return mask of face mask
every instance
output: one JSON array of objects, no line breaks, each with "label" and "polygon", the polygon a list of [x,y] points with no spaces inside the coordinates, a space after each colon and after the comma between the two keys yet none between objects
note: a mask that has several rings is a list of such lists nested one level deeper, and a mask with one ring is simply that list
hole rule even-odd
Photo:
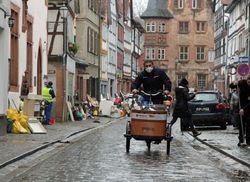
[{"label": "face mask", "polygon": [[153,67],[148,67],[144,69],[146,70],[145,71],[149,73],[151,73],[153,69]]}]

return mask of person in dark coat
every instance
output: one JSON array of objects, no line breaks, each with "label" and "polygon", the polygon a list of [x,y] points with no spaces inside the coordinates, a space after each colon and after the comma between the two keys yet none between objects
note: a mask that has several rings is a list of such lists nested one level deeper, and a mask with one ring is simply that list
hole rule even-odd
[{"label": "person in dark coat", "polygon": [[[246,78],[248,79],[241,80],[238,82],[239,94],[239,100],[240,108],[239,113],[242,118],[243,122],[243,132],[245,132],[246,136],[246,144],[249,145],[250,145],[250,75]],[[243,142],[244,141],[241,127],[240,125],[239,140],[238,146],[242,146],[241,145]]]},{"label": "person in dark coat", "polygon": [[[158,96],[151,98],[154,104],[162,104],[163,102],[163,94],[165,95],[166,94],[167,95],[171,92],[171,88],[172,84],[169,78],[166,73],[162,70],[154,67],[153,61],[145,61],[144,66],[144,70],[140,73],[139,74],[135,81],[135,82],[132,83],[132,93],[136,95],[139,91],[139,89],[141,89],[147,93],[152,94],[154,94],[160,91],[164,92]],[[149,100],[149,97],[145,95],[142,95],[145,100]]]},{"label": "person in dark coat", "polygon": [[188,101],[193,99],[194,98],[196,93],[190,94],[189,93],[188,82],[184,77],[180,82],[178,86],[178,87],[175,88],[176,102],[174,108],[173,114],[173,118],[170,123],[171,126],[176,122],[178,118],[180,118],[187,122],[189,125],[194,136],[197,136],[201,134],[201,133],[196,130],[192,121],[192,114],[188,106]]}]

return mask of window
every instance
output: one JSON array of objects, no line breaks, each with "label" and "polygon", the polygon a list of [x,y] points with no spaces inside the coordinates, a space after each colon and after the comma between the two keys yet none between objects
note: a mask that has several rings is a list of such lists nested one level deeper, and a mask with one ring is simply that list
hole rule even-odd
[{"label": "window", "polygon": [[221,40],[219,40],[215,42],[215,58],[217,58],[221,56],[222,54],[222,45]]},{"label": "window", "polygon": [[198,77],[197,78],[198,84],[197,82],[198,88],[205,88],[206,86],[206,75],[200,74],[196,76]]},{"label": "window", "polygon": [[146,48],[146,52],[145,57],[146,60],[154,60],[155,58],[155,49],[153,48]]},{"label": "window", "polygon": [[149,32],[151,31],[151,26],[149,22],[146,24],[146,31]]},{"label": "window", "polygon": [[192,9],[200,9],[201,7],[201,0],[192,0]]},{"label": "window", "polygon": [[18,51],[19,33],[18,28],[19,24],[19,20],[18,18],[19,16],[17,11],[11,10],[11,13],[15,21],[13,28],[11,30],[11,41],[10,39],[11,45],[11,50],[10,55],[11,53],[11,59],[9,67],[9,73],[10,87],[10,91],[17,92],[18,92],[18,65],[19,67],[18,59],[18,55],[19,49]]},{"label": "window", "polygon": [[165,49],[163,48],[159,48],[158,51],[158,59],[160,60],[164,60],[165,58]]},{"label": "window", "polygon": [[99,46],[98,41],[98,36],[99,36],[97,32],[92,29],[93,28],[88,27],[87,35],[88,35],[87,41],[88,39],[87,45],[88,49],[87,47],[88,52],[92,53],[96,55],[98,55],[98,48],[99,48],[98,44]]},{"label": "window", "polygon": [[179,32],[182,33],[188,33],[188,22],[179,22]]},{"label": "window", "polygon": [[148,48],[146,48],[146,52],[145,59],[148,60],[150,59],[150,49]]},{"label": "window", "polygon": [[174,7],[177,9],[183,9],[184,5],[184,0],[174,0]]},{"label": "window", "polygon": [[90,9],[96,13],[97,15],[98,11],[98,0],[88,0],[88,5],[89,9]]},{"label": "window", "polygon": [[199,32],[205,32],[205,26],[206,22],[196,22],[197,28],[196,26],[196,31]]},{"label": "window", "polygon": [[180,60],[187,60],[188,58],[188,47],[186,46],[182,46],[184,47],[180,47],[180,55],[179,56]]},{"label": "window", "polygon": [[196,59],[200,61],[205,59],[204,48],[205,47],[197,47],[196,55]]},{"label": "window", "polygon": [[151,27],[151,32],[155,32],[156,31],[155,24],[156,23],[152,22]]},{"label": "window", "polygon": [[80,4],[79,0],[75,0],[74,2],[75,12],[77,14],[81,13],[80,12]]},{"label": "window", "polygon": [[156,30],[156,26],[155,22],[147,22],[146,25],[146,31],[149,32],[155,32]]},{"label": "window", "polygon": [[151,50],[151,59],[154,60],[155,58],[155,49],[153,47]]},{"label": "window", "polygon": [[166,31],[165,28],[165,23],[159,23],[159,32],[165,32]]}]

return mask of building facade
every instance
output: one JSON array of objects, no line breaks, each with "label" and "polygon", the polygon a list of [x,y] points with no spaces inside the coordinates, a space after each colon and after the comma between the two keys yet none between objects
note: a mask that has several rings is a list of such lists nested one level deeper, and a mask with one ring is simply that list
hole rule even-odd
[{"label": "building facade", "polygon": [[4,0],[4,1],[0,3],[0,44],[1,50],[0,48],[0,53],[1,61],[0,59],[1,64],[0,71],[0,78],[1,76],[0,85],[1,85],[0,90],[0,104],[1,102],[0,109],[0,116],[1,116],[5,115],[8,107],[8,86],[9,86],[8,82],[9,78],[8,79],[9,72],[9,68],[8,64],[10,56],[10,48],[9,50],[10,42],[10,28],[8,24],[8,21],[11,14],[10,6],[10,2],[6,0]]},{"label": "building facade", "polygon": [[15,0],[11,0],[10,3],[11,14],[15,20],[14,25],[11,29],[10,36],[10,51],[9,76],[9,95],[8,97],[11,105],[15,104],[18,105],[20,100],[20,95],[23,95],[22,91],[26,89],[26,95],[28,91],[31,94],[36,94],[40,95],[42,90],[44,77],[47,75],[47,23],[46,25],[48,4],[47,0],[41,1]]},{"label": "building facade", "polygon": [[118,18],[117,5],[117,1],[115,0],[110,0],[110,16],[109,35],[109,41],[108,60],[108,93],[109,97],[114,97],[114,95],[117,91],[117,81],[116,77],[117,63],[117,47],[118,37],[117,33],[118,29]]},{"label": "building facade", "polygon": [[227,34],[228,30],[228,16],[225,15],[225,10],[229,2],[223,1],[214,1],[214,41],[215,45],[214,56],[214,69],[213,67],[212,71],[214,74],[214,89],[218,89],[219,90],[223,93],[225,93],[226,66],[227,56],[227,42],[228,38]]},{"label": "building facade", "polygon": [[228,73],[226,82],[225,83],[226,87],[228,86],[230,82],[240,79],[241,76],[236,73],[237,66],[242,63],[248,63],[249,47],[249,36],[248,27],[249,11],[245,1],[241,0],[235,0],[237,1],[233,1],[227,6],[226,10],[226,14],[227,12],[229,16],[228,23],[228,32],[227,37],[228,35],[227,48],[227,73]]},{"label": "building facade", "polygon": [[58,121],[64,121],[68,119],[67,108],[66,102],[74,103],[76,94],[79,97],[83,97],[83,86],[84,82],[81,76],[85,77],[80,73],[84,71],[87,64],[81,59],[76,57],[76,54],[78,50],[78,46],[76,42],[75,27],[75,11],[76,9],[74,1],[68,0],[54,1],[56,0],[49,0],[49,4],[48,13],[49,14],[47,22],[48,26],[48,68],[47,81],[52,81],[54,90],[56,94],[56,100],[54,110],[54,118]]},{"label": "building facade", "polygon": [[79,9],[80,11],[77,16],[76,21],[76,41],[80,46],[77,55],[79,57],[87,63],[86,71],[84,72],[86,80],[86,93],[93,97],[98,98],[100,93],[99,82],[99,73],[100,53],[99,47],[100,45],[100,25],[99,27],[100,21],[100,7],[99,0],[88,0],[83,1],[79,1]]},{"label": "building facade", "polygon": [[209,89],[213,89],[212,79],[213,79],[210,73],[213,65],[213,60],[209,60],[209,52],[214,48],[213,34],[213,21],[212,2],[208,0],[203,1],[199,0],[190,0],[186,1],[182,0],[172,0],[170,1],[158,0],[157,3],[149,0],[147,9],[141,16],[145,22],[144,26],[145,28],[145,41],[144,45],[145,53],[145,60],[153,60],[157,66],[165,70],[172,81],[173,87],[177,85],[180,80],[185,77],[190,81],[190,87],[196,88],[200,90]]}]

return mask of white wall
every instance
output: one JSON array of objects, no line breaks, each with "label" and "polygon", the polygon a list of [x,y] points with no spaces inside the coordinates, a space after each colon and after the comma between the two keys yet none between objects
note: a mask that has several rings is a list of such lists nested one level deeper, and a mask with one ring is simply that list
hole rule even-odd
[{"label": "white wall", "polygon": [[[8,16],[5,20],[4,15],[4,14],[2,10],[0,10],[0,66],[0,92],[0,115],[5,114],[8,106],[8,81],[8,74],[9,76],[8,69],[8,58],[10,57],[9,45],[10,30],[8,26]],[[9,2],[5,1],[2,3],[0,3],[0,7],[9,11]]]},{"label": "white wall", "polygon": [[[33,54],[32,52],[33,60],[33,76],[32,80],[33,84],[33,93],[37,93],[37,88],[34,84],[34,77],[35,75],[37,79],[37,62],[39,46],[41,45],[42,51],[42,69],[43,71],[42,76],[47,75],[47,7],[45,3],[45,1],[28,1],[28,14],[32,16],[33,18]],[[22,30],[22,0],[11,0],[11,2],[18,6],[20,8],[19,13],[19,56],[18,54],[19,62],[19,81],[18,79],[19,85],[19,92],[9,92],[9,97],[10,99],[14,99],[17,105],[19,102],[19,98],[21,86],[22,78],[26,69],[26,49],[27,31],[23,33]]]}]

